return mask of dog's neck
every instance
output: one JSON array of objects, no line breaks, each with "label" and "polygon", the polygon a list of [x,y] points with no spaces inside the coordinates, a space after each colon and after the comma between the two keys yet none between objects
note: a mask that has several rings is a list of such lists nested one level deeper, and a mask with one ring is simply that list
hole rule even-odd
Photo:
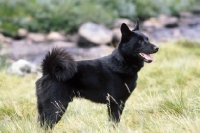
[{"label": "dog's neck", "polygon": [[[111,59],[109,63],[112,63],[111,65],[114,66],[116,66],[113,70],[117,72],[126,74],[131,75],[135,74],[143,67],[144,63],[142,60],[140,60],[136,57],[126,58],[121,54],[124,54],[120,52],[118,48],[117,48],[112,52],[111,56],[110,60]],[[114,64],[116,65],[112,65],[112,64]]]}]

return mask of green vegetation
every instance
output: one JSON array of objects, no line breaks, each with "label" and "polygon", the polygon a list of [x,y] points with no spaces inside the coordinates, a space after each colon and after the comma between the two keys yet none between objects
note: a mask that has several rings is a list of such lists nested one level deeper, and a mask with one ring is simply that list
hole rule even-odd
[{"label": "green vegetation", "polygon": [[7,56],[8,55],[4,54],[1,53],[2,51],[2,44],[0,42],[0,70],[2,69],[6,69],[4,68],[9,64],[6,62]]},{"label": "green vegetation", "polygon": [[[140,133],[145,132],[159,133],[188,132],[195,133],[200,132],[200,90],[199,92],[200,84],[200,67],[199,69],[200,62],[199,58],[200,54],[200,43],[185,41],[180,41],[176,43],[166,44],[160,45],[160,51],[153,56],[158,60],[150,64],[145,64],[145,67],[140,71],[139,76],[138,85],[136,89],[128,100],[119,125],[115,130],[107,120],[107,110],[106,105],[97,104],[83,99],[82,100],[76,99],[69,105],[68,110],[62,119],[55,128],[53,132],[57,133],[59,132],[76,133],[80,132],[85,133],[117,133],[115,132],[123,133],[129,133],[136,132]],[[0,70],[0,133],[26,133],[45,132],[37,124],[37,114],[35,92],[35,85],[36,77],[32,76],[24,77],[24,78],[6,74],[4,70]]]},{"label": "green vegetation", "polygon": [[35,32],[41,31],[46,32],[53,30],[63,30],[67,32],[72,32],[76,31],[79,26],[83,23],[87,21],[91,21],[104,24],[110,26],[115,19],[120,17],[124,17],[133,20],[137,17],[144,18],[152,16],[156,16],[161,13],[176,15],[182,11],[189,11],[193,10],[193,7],[199,4],[198,0],[135,0],[98,0],[44,0],[0,0],[0,32],[8,36],[17,37],[17,30],[20,28],[24,28],[30,31]]}]

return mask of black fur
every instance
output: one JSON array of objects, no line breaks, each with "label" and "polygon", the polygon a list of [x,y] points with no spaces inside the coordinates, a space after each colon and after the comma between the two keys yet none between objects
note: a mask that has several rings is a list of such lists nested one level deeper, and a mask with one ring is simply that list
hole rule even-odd
[{"label": "black fur", "polygon": [[77,70],[77,66],[74,60],[68,53],[64,51],[64,49],[53,48],[51,52],[50,50],[46,55],[42,63],[42,71],[44,75],[48,75],[49,74],[56,79],[60,81],[65,81],[73,77]]},{"label": "black fur", "polygon": [[122,24],[121,29],[122,37],[120,42],[117,48],[110,55],[100,58],[93,60],[78,61],[74,61],[72,57],[68,53],[61,49],[55,48],[50,52],[46,56],[42,64],[43,75],[36,83],[36,90],[38,110],[39,115],[38,119],[41,125],[45,125],[51,128],[59,121],[67,108],[69,102],[73,100],[74,97],[82,97],[90,100],[94,102],[107,104],[108,110],[109,120],[110,120],[116,123],[120,122],[120,117],[124,108],[126,101],[136,86],[136,81],[138,77],[137,72],[144,66],[144,61],[151,62],[150,60],[147,60],[138,55],[142,52],[142,53],[151,54],[158,51],[158,47],[157,47],[149,42],[147,37],[139,31],[139,24],[137,19],[137,23],[133,31],[130,31],[126,24]]}]

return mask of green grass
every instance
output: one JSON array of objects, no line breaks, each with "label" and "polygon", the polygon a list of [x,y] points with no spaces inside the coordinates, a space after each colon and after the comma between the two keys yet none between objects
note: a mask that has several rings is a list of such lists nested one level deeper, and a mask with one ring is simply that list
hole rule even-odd
[{"label": "green grass", "polygon": [[[200,52],[200,43],[196,42],[182,41],[174,43],[160,45],[160,51],[153,56],[158,60],[150,64],[145,64],[145,67],[140,71],[139,76],[138,85],[136,89],[128,100],[119,125],[117,128],[113,128],[107,120],[107,110],[106,105],[96,104],[83,99],[82,100],[76,99],[69,105],[68,110],[62,119],[52,132],[55,133],[104,133],[149,133],[200,133],[200,76],[200,62],[199,58]],[[24,77],[25,78],[8,75],[2,69],[0,72],[0,133],[31,133],[46,132],[39,127],[36,121],[37,119],[37,114],[35,92],[35,85],[36,77],[32,76]]]}]

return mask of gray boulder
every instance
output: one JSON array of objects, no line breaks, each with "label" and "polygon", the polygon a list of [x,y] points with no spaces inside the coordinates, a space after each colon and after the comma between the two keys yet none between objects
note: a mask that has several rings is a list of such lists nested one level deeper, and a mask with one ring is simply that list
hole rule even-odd
[{"label": "gray boulder", "polygon": [[109,29],[102,25],[99,25],[91,22],[87,22],[87,23],[82,24],[79,29],[78,31],[79,37],[77,42],[78,44],[78,46],[83,47],[90,47],[104,44],[108,44],[112,42],[113,34],[113,32]]},{"label": "gray boulder", "polygon": [[47,40],[50,41],[64,41],[65,39],[65,38],[62,34],[58,32],[53,31],[51,32],[47,35]]},{"label": "gray boulder", "polygon": [[160,14],[162,15],[159,15],[158,20],[160,24],[161,22],[161,24],[165,26],[163,27],[170,28],[174,28],[179,26],[179,19],[176,17],[169,16],[164,14]]},{"label": "gray boulder", "polygon": [[27,39],[33,42],[39,43],[40,42],[45,42],[46,40],[46,35],[41,33],[30,33],[27,35]]},{"label": "gray boulder", "polygon": [[189,12],[184,12],[180,13],[180,25],[183,26],[194,26],[200,23],[200,17],[196,16],[193,14]]},{"label": "gray boulder", "polygon": [[10,67],[7,69],[7,73],[10,74],[12,74],[20,76],[24,76],[31,73],[37,73],[37,69],[36,65],[28,61],[21,59],[17,61],[12,63]]},{"label": "gray boulder", "polygon": [[144,21],[142,26],[141,27],[142,29],[149,32],[153,32],[153,31],[158,29],[162,29],[164,26],[160,23],[159,22],[157,18],[152,18],[154,17],[150,18]]},{"label": "gray boulder", "polygon": [[4,42],[5,38],[0,32],[0,42]]},{"label": "gray boulder", "polygon": [[25,29],[22,28],[18,29],[18,36],[22,38],[26,37],[28,35],[28,31]]}]

